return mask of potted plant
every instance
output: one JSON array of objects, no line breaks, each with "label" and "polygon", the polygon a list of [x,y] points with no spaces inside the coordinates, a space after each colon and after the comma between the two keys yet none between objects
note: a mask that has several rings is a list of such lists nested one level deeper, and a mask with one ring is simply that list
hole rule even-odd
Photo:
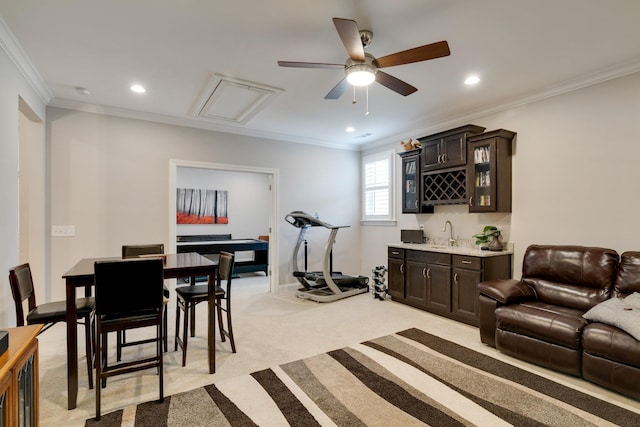
[{"label": "potted plant", "polygon": [[500,240],[501,232],[498,228],[494,226],[489,225],[484,227],[482,232],[472,236],[475,240],[475,245],[480,245],[483,250],[499,251],[503,250],[503,245]]}]

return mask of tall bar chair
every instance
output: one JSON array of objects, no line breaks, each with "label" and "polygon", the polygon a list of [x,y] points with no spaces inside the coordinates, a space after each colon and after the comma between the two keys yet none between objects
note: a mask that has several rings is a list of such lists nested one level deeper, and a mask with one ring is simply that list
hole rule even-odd
[{"label": "tall bar chair", "polygon": [[[26,317],[26,324],[41,324],[45,325],[40,334],[59,322],[66,322],[66,301],[59,301],[37,304],[35,295],[32,275],[29,263],[25,263],[10,269],[9,274],[9,280],[13,297],[15,303],[17,326],[25,326],[25,316],[23,302],[28,299],[28,310]],[[96,300],[92,297],[76,298],[77,320],[85,326],[85,336],[88,379],[89,388],[93,389],[93,354],[92,319]]]},{"label": "tall bar chair", "polygon": [[[142,255],[160,255],[164,254],[164,244],[144,244],[142,245],[122,245],[122,258],[125,259],[136,258]],[[170,296],[170,289],[164,284],[163,289],[164,300],[165,304],[164,309],[164,324],[163,328],[164,338],[164,351],[168,351],[168,331],[167,308]],[[148,342],[148,340],[128,342],[126,340],[126,334],[124,331],[118,336],[117,345],[117,360],[120,361],[123,347],[132,346]]]},{"label": "tall bar chair", "polygon": [[[176,310],[176,318],[175,351],[179,346],[182,350],[182,367],[186,366],[186,359],[188,343],[189,327],[189,320],[196,318],[191,315],[194,311],[197,304],[208,301],[208,284],[202,284],[198,285],[193,284],[182,286],[176,288],[177,299]],[[225,341],[225,336],[229,337],[233,352],[236,352],[231,323],[230,300],[230,289],[234,263],[234,254],[224,252],[220,252],[219,263],[216,275],[215,292],[215,302],[218,313],[219,327],[222,337],[222,341]],[[227,314],[227,325],[226,329],[223,327],[221,310],[222,308],[222,301],[226,296],[226,301],[224,305],[224,309]],[[179,334],[180,324],[180,311],[184,312],[183,330],[182,339]],[[193,327],[190,332],[192,337],[195,335]],[[223,280],[225,283],[223,287]]]},{"label": "tall bar chair", "polygon": [[[220,261],[220,273],[217,279],[215,299],[215,305],[218,318],[218,326],[221,336],[221,341],[225,342],[227,336],[230,342],[233,353],[236,353],[235,339],[233,333],[231,313],[231,287],[234,265],[234,259],[232,254],[226,254],[231,256],[230,261],[229,258]],[[226,315],[226,329],[223,320],[223,311]],[[223,281],[225,282],[223,287]]]},{"label": "tall bar chair", "polygon": [[[163,289],[164,279],[162,259],[150,258],[95,262],[95,308],[96,340],[96,421],[101,419],[101,390],[106,384],[107,377],[153,368],[158,368],[159,384],[159,402],[164,401],[163,384],[163,326],[164,302]],[[132,329],[150,327],[155,327],[155,337],[151,339],[156,345],[155,356],[144,355],[137,359],[109,364],[107,353],[107,338],[109,332],[121,332]]]}]

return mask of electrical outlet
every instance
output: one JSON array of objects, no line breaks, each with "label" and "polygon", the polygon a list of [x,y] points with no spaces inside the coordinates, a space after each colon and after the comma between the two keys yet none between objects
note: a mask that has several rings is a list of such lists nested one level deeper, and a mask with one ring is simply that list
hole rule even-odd
[{"label": "electrical outlet", "polygon": [[70,237],[75,236],[75,226],[73,225],[53,225],[51,229],[51,235],[54,237]]}]

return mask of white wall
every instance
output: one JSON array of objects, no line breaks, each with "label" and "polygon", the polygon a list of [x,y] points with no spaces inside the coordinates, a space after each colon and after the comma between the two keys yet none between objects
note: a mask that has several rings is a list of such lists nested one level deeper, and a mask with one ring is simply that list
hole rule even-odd
[{"label": "white wall", "polygon": [[[18,71],[14,63],[2,49],[0,49],[0,185],[2,189],[2,207],[0,211],[0,327],[8,327],[15,326],[15,310],[8,280],[8,270],[19,263],[19,185],[18,176],[19,154],[19,99],[21,98],[42,121],[45,117],[45,105],[28,83]],[[44,141],[44,133],[38,138]]]},{"label": "white wall", "polygon": [[298,230],[284,222],[284,216],[293,209],[319,212],[326,221],[353,226],[343,231],[336,246],[336,255],[344,266],[357,273],[360,264],[359,201],[359,152],[289,143],[115,117],[56,108],[48,108],[47,123],[51,154],[51,224],[75,225],[76,237],[52,237],[50,278],[55,298],[64,297],[62,274],[81,258],[119,255],[122,242],[166,242],[170,239],[168,221],[175,221],[174,213],[169,214],[169,159],[175,159],[275,169],[279,171],[279,199],[278,203],[280,282],[292,283],[290,260]]},{"label": "white wall", "polygon": [[[520,278],[523,252],[529,244],[571,244],[608,247],[618,251],[639,250],[640,223],[637,215],[640,205],[637,195],[640,189],[640,140],[636,126],[640,110],[640,72],[469,121],[490,129],[503,128],[517,132],[513,161],[513,208],[511,214],[469,214],[465,205],[437,207],[434,215],[400,215],[397,227],[362,227],[362,270],[369,270],[373,265],[386,264],[386,243],[399,241],[400,228],[416,228],[422,224],[428,236],[443,238],[446,234],[442,232],[443,222],[449,219],[453,222],[455,235],[468,239],[488,223],[504,227],[505,238],[515,244],[514,277]],[[385,147],[378,147],[370,152],[397,146],[396,142]]]},{"label": "white wall", "polygon": [[269,188],[269,174],[186,167],[177,167],[176,184],[178,188],[221,190],[228,192],[228,206],[229,224],[176,224],[176,235],[213,234],[231,234],[233,239],[250,238],[257,238],[261,235],[268,235],[271,199]]}]

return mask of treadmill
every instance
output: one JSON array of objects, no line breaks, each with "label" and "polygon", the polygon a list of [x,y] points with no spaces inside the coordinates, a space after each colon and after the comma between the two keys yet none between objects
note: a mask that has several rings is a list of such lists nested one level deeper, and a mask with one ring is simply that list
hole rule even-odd
[{"label": "treadmill", "polygon": [[[369,289],[367,276],[350,276],[337,272],[332,272],[332,250],[338,230],[350,226],[335,226],[322,221],[314,216],[302,211],[292,211],[284,217],[287,222],[300,230],[298,238],[293,254],[292,263],[294,276],[302,286],[296,292],[297,297],[318,302],[330,302],[362,293],[367,293]],[[331,230],[329,238],[325,247],[322,272],[313,272],[301,271],[298,267],[298,252],[305,241],[305,236],[310,227],[322,227]]]}]

